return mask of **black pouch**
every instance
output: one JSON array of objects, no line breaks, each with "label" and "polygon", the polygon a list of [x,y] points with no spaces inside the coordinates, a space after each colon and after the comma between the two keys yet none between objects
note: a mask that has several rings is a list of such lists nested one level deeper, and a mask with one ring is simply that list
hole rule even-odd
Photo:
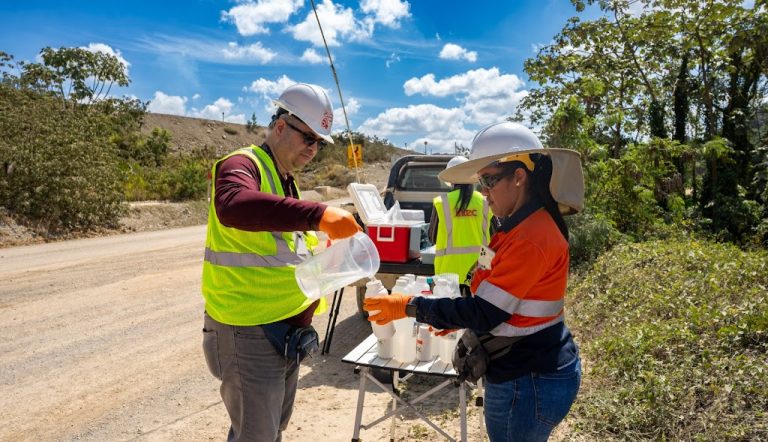
[{"label": "black pouch", "polygon": [[456,384],[459,384],[465,380],[470,382],[475,383],[484,375],[490,362],[508,353],[512,348],[513,344],[523,338],[521,337],[506,337],[487,335],[479,337],[469,329],[466,329],[457,343],[452,359],[452,364],[457,374]]},{"label": "black pouch", "polygon": [[471,330],[467,329],[462,335],[457,344],[452,357],[452,364],[457,374],[456,384],[460,384],[466,380],[475,384],[485,373],[490,359],[477,336]]},{"label": "black pouch", "polygon": [[319,338],[317,332],[312,326],[300,327],[295,326],[282,322],[261,325],[267,337],[278,353],[283,354],[287,360],[295,360],[298,364],[306,357],[315,353],[319,348]]}]

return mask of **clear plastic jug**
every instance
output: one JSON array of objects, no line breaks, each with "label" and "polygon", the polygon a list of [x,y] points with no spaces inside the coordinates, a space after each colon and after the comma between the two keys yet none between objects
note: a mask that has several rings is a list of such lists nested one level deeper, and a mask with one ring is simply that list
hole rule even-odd
[{"label": "clear plastic jug", "polygon": [[338,241],[334,243],[324,251],[307,259],[295,267],[295,275],[298,286],[309,299],[317,299],[353,283],[361,279],[373,277],[378,271],[380,264],[379,254],[372,240],[361,231],[352,236]]}]

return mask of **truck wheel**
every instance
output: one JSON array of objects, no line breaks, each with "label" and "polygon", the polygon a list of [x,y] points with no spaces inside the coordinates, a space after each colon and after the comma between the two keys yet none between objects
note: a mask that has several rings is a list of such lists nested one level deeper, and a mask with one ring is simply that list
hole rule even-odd
[{"label": "truck wheel", "polygon": [[365,291],[363,288],[355,286],[355,291],[358,309],[359,313],[363,319],[367,320],[368,316],[368,312],[363,309],[363,302],[365,295]]}]

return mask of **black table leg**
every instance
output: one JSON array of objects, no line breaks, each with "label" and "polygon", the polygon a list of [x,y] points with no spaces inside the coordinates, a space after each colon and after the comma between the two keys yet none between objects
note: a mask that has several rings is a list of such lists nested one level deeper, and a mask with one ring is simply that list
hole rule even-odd
[{"label": "black table leg", "polygon": [[329,309],[329,315],[325,338],[323,343],[323,347],[320,354],[329,354],[331,343],[338,315],[344,288],[335,291],[333,297],[331,305]]}]

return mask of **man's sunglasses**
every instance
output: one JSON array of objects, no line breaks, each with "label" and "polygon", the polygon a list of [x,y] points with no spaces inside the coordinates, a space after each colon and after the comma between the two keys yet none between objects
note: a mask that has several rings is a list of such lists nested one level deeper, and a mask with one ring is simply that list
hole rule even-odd
[{"label": "man's sunglasses", "polygon": [[308,133],[303,131],[297,127],[286,120],[283,120],[290,128],[302,135],[304,144],[308,147],[315,143],[317,143],[318,150],[322,150],[327,144],[327,142],[319,138],[316,138],[314,134]]},{"label": "man's sunglasses", "polygon": [[484,175],[479,177],[479,183],[482,187],[482,188],[490,190],[503,179],[511,175],[507,172],[503,172],[495,175]]}]

